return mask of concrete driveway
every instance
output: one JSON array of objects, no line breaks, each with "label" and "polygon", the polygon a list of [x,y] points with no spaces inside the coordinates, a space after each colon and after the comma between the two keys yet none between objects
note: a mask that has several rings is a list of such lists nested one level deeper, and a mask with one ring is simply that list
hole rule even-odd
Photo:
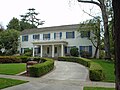
[{"label": "concrete driveway", "polygon": [[85,82],[87,80],[88,76],[88,72],[87,68],[86,68],[83,66],[79,64],[70,62],[55,61],[55,69],[46,75],[43,76],[39,78],[28,77],[18,76],[2,75],[0,75],[0,77],[13,78],[17,79],[30,81],[30,82],[23,84],[19,85],[4,89],[5,90],[83,90],[83,85],[80,85],[80,82]]}]

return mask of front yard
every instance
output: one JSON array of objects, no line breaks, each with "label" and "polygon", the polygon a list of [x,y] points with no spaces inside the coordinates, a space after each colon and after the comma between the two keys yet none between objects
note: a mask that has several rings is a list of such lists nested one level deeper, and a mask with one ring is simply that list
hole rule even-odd
[{"label": "front yard", "polygon": [[11,63],[7,64],[0,64],[0,74],[13,75],[20,73],[26,70],[26,64],[24,63]]},{"label": "front yard", "polygon": [[84,87],[84,90],[116,90],[113,88],[109,88],[97,87]]},{"label": "front yard", "polygon": [[19,80],[13,79],[1,78],[0,79],[0,89],[1,89],[9,87],[20,84],[28,82],[26,81]]}]

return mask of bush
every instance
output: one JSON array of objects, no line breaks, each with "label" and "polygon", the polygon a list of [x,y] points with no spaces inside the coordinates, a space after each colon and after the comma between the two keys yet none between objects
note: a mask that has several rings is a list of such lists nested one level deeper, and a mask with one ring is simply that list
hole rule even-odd
[{"label": "bush", "polygon": [[89,76],[90,80],[96,81],[100,81],[104,79],[105,75],[104,75],[102,67],[97,63],[94,62],[88,59],[84,58],[70,57],[58,57],[58,60],[61,61],[65,61],[76,62],[81,64],[89,68]]},{"label": "bush", "polygon": [[97,63],[93,62],[92,61],[89,69],[89,74],[90,80],[96,81],[100,81],[104,79],[105,77],[105,75],[104,75],[102,67]]},{"label": "bush", "polygon": [[81,57],[86,58],[90,58],[92,55],[87,51],[81,51],[80,53]]},{"label": "bush", "polygon": [[21,59],[22,63],[26,63],[27,62],[29,57],[27,56],[17,56],[17,58]]},{"label": "bush", "polygon": [[18,58],[13,56],[0,56],[0,63],[18,63],[22,62],[21,59]]},{"label": "bush", "polygon": [[33,65],[34,66],[29,67],[30,76],[34,77],[38,77],[43,75],[47,73],[53,69],[54,67],[54,61],[51,59],[45,58],[40,59],[45,61],[45,62]]},{"label": "bush", "polygon": [[78,48],[74,47],[73,46],[70,50],[70,54],[73,56],[78,57],[79,55]]}]

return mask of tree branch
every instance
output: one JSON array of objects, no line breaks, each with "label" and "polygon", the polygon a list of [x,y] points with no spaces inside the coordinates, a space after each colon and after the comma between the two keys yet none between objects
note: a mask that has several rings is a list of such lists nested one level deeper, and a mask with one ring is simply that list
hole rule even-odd
[{"label": "tree branch", "polygon": [[78,0],[78,2],[87,3],[91,3],[99,6],[100,8],[101,6],[98,2],[92,1],[94,0],[88,1]]}]

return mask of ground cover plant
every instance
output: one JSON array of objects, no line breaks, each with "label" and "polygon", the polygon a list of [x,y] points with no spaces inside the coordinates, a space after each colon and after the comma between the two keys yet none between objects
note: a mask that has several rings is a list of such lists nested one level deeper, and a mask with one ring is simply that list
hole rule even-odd
[{"label": "ground cover plant", "polygon": [[0,64],[0,74],[14,75],[22,72],[26,70],[26,64],[24,63],[10,63],[6,64]]},{"label": "ground cover plant", "polygon": [[21,83],[26,83],[27,81],[18,80],[14,79],[2,78],[0,78],[0,89],[1,89],[9,87],[16,85],[23,84]]}]

